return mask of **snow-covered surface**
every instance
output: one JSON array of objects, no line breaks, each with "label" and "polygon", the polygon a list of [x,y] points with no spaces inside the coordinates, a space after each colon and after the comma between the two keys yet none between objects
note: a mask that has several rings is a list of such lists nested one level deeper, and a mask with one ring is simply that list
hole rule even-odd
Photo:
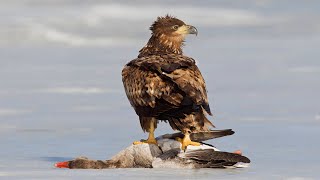
[{"label": "snow-covered surface", "polygon": [[[0,130],[0,179],[87,179],[91,178],[102,179],[110,178],[151,179],[232,179],[319,179],[320,162],[319,151],[320,123],[319,119],[320,95],[320,31],[319,27],[320,11],[320,1],[286,1],[264,0],[226,1],[181,1],[159,1],[155,4],[150,1],[123,1],[123,5],[117,1],[78,1],[2,0],[0,4]],[[123,90],[120,73],[124,63],[137,56],[137,51],[145,44],[150,33],[148,27],[156,16],[168,13],[175,15],[198,28],[199,32],[197,37],[192,36],[187,38],[185,53],[196,59],[207,83],[210,104],[215,116],[211,119],[218,128],[233,128],[236,133],[232,136],[210,141],[222,150],[230,151],[241,149],[252,161],[249,168],[220,170],[171,170],[163,169],[65,170],[53,168],[54,162],[67,160],[83,155],[93,159],[107,159],[136,140],[147,137],[140,128],[138,120],[127,100]],[[168,124],[160,123],[156,135],[172,132]]]}]

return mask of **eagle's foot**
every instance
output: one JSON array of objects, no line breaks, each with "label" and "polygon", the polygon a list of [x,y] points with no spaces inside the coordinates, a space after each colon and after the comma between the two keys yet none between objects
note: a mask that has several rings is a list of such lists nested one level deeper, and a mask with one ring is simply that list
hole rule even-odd
[{"label": "eagle's foot", "polygon": [[182,144],[181,149],[184,151],[186,151],[188,145],[196,146],[200,146],[202,144],[198,142],[191,141],[189,134],[186,134],[183,139],[179,138],[179,137],[175,139],[178,141]]},{"label": "eagle's foot", "polygon": [[154,138],[149,138],[146,140],[137,141],[133,142],[134,145],[143,144],[147,144],[145,143],[149,144],[153,144],[157,145],[157,140]]},{"label": "eagle's foot", "polygon": [[153,144],[158,145],[157,142],[157,140],[155,138],[154,133],[156,120],[154,119],[153,119],[149,122],[150,124],[150,128],[146,130],[149,132],[148,139],[146,140],[137,141],[133,142],[134,145],[141,144],[145,144],[145,143],[149,144]]}]

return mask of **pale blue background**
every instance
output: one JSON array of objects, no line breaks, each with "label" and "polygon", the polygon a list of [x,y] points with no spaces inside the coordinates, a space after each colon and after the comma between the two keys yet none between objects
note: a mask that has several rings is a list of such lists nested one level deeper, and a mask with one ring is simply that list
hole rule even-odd
[{"label": "pale blue background", "polygon": [[[0,6],[0,179],[70,179],[107,178],[158,179],[162,178],[185,179],[232,179],[319,179],[320,93],[320,1],[264,0],[224,1],[132,1],[36,0],[1,0]],[[241,149],[252,161],[251,168],[232,170],[162,170],[146,169],[94,170],[68,170],[54,169],[53,164],[57,161],[68,160],[81,155],[97,159],[106,159],[136,140],[148,136],[142,132],[137,117],[127,101],[121,82],[121,69],[126,62],[136,57],[140,48],[145,44],[150,36],[148,28],[158,15],[172,14],[188,23],[197,27],[200,35],[187,37],[185,54],[196,59],[207,83],[210,103],[214,116],[210,118],[219,129],[232,128],[237,132],[233,136],[209,142],[224,150],[230,151]],[[156,131],[157,135],[172,132],[168,124],[161,123]]]}]

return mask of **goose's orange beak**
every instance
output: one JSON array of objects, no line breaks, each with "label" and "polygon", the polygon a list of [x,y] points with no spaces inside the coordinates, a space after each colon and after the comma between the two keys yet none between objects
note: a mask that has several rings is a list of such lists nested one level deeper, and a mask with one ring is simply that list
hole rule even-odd
[{"label": "goose's orange beak", "polygon": [[69,168],[69,162],[67,161],[63,162],[59,162],[55,163],[55,167],[60,168]]}]

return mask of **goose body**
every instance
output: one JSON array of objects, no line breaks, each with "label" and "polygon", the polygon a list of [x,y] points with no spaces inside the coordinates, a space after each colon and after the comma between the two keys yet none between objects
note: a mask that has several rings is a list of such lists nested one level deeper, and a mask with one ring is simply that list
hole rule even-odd
[{"label": "goose body", "polygon": [[[72,169],[94,169],[117,168],[179,168],[183,169],[202,168],[237,168],[249,166],[250,160],[246,157],[239,154],[221,151],[217,148],[209,144],[203,143],[199,146],[188,146],[186,151],[181,150],[181,143],[175,139],[180,134],[167,134],[156,138],[159,145],[151,144],[143,144],[131,145],[118,153],[109,160],[91,160],[85,157],[81,157],[70,161],[64,162],[63,166]],[[230,135],[234,133],[232,130],[214,130],[216,131],[206,132],[208,134],[199,134],[191,137],[191,140],[199,140],[199,139],[205,140],[217,137],[221,137],[222,134],[226,135]],[[57,163],[56,165],[58,168],[61,164]]]}]

